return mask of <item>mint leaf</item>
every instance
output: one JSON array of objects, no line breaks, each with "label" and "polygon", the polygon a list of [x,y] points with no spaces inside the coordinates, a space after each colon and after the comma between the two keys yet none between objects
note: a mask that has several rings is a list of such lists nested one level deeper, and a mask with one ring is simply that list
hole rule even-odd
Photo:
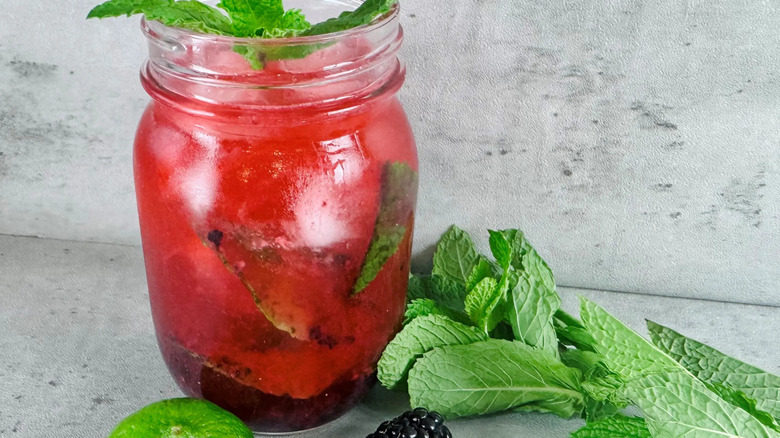
[{"label": "mint leaf", "polygon": [[500,282],[493,278],[489,277],[482,280],[469,292],[465,299],[465,310],[472,322],[486,333],[488,333],[496,327],[503,317],[503,310],[505,305],[506,281]]},{"label": "mint leaf", "polygon": [[700,381],[684,371],[674,372],[651,373],[626,383],[625,388],[630,399],[643,411],[649,429],[654,437],[703,437],[776,438],[780,435],[763,424],[745,411],[728,403],[711,391]]},{"label": "mint leaf", "polygon": [[684,436],[699,437],[720,436],[743,437],[777,437],[778,435],[745,411],[732,405],[725,401],[669,356],[651,344],[593,302],[581,298],[581,314],[583,322],[596,341],[596,350],[603,356],[610,369],[618,373],[625,382],[623,387],[629,399],[643,411],[651,433],[658,437],[679,437]]},{"label": "mint leaf", "polygon": [[469,318],[465,313],[456,311],[442,305],[431,299],[416,299],[408,303],[404,316],[404,325],[408,324],[414,319],[422,316],[433,315],[441,315],[449,318],[455,321],[465,324],[470,324]]},{"label": "mint leaf", "polygon": [[523,232],[517,229],[508,229],[499,231],[510,244],[511,250],[512,265],[517,269],[522,269],[521,261],[527,252],[532,248],[529,242],[526,240]]},{"label": "mint leaf", "polygon": [[488,230],[489,234],[489,244],[493,255],[500,266],[505,270],[509,269],[510,264],[512,260],[512,252],[510,244],[501,232],[490,230]]},{"label": "mint leaf", "polygon": [[586,426],[571,434],[570,438],[653,438],[648,429],[644,419],[639,417],[631,417],[620,415],[593,422],[589,422]]},{"label": "mint leaf", "polygon": [[156,20],[168,26],[184,28],[200,32],[224,35],[230,34],[230,20],[218,10],[198,1],[192,0],[182,0],[171,4],[151,7],[145,10],[144,13],[149,20]]},{"label": "mint leaf", "polygon": [[500,232],[509,244],[511,249],[511,263],[514,268],[520,271],[525,272],[541,281],[549,290],[555,291],[556,289],[553,273],[547,264],[541,257],[526,238],[523,232],[516,229],[500,230]]},{"label": "mint leaf", "polygon": [[474,328],[461,324],[441,315],[429,315],[416,318],[403,328],[389,344],[385,349],[378,363],[378,379],[386,387],[392,389],[398,388],[405,382],[408,371],[419,357],[424,353],[436,347],[450,345],[467,344],[488,339],[485,334]]},{"label": "mint leaf", "polygon": [[468,233],[453,225],[443,234],[437,246],[433,259],[433,267],[432,274],[446,277],[459,283],[465,285],[468,278],[474,268],[480,261],[480,257],[476,250],[473,242]]},{"label": "mint leaf", "polygon": [[409,280],[407,292],[407,300],[410,301],[417,299],[430,299],[441,305],[453,310],[461,312],[465,311],[464,302],[466,295],[466,289],[460,284],[445,277],[436,275],[426,276],[412,275]]},{"label": "mint leaf", "polygon": [[359,275],[355,283],[353,295],[361,292],[369,283],[375,279],[385,264],[396,252],[400,243],[407,231],[406,227],[411,221],[415,203],[418,184],[418,173],[405,163],[399,162],[393,162],[385,164],[382,177],[381,202],[372,240],[370,244]]},{"label": "mint leaf", "polygon": [[[358,26],[368,24],[378,16],[387,13],[397,0],[367,0],[355,10],[342,13],[340,16],[312,26],[299,9],[284,10],[282,0],[221,0],[217,6],[227,12],[227,17],[215,8],[194,0],[109,0],[91,10],[86,18],[101,18],[145,14],[147,19],[159,21],[166,25],[184,28],[200,32],[239,37],[254,37],[273,38],[303,35],[318,35],[346,30]],[[330,44],[318,44],[276,47],[260,47],[249,45],[234,47],[235,51],[245,57],[253,69],[262,69],[267,61],[302,58]]]},{"label": "mint leaf", "polygon": [[553,324],[560,344],[566,347],[571,346],[575,347],[580,350],[596,352],[594,346],[596,342],[591,334],[585,328],[580,321],[562,310],[558,309],[554,315]]},{"label": "mint leaf", "polygon": [[667,353],[689,371],[700,379],[711,384],[726,385],[756,400],[756,407],[761,410],[766,411],[774,417],[780,419],[780,377],[769,373],[725,354],[707,345],[692,339],[688,338],[673,330],[648,320],[648,327],[652,341],[659,348]]},{"label": "mint leaf", "polygon": [[501,274],[496,272],[492,263],[483,256],[479,255],[477,264],[473,267],[466,280],[466,290],[471,291],[476,285],[478,283],[485,278]]},{"label": "mint leaf", "polygon": [[281,20],[277,29],[270,33],[270,37],[285,37],[296,36],[309,29],[312,25],[306,20],[305,16],[300,9],[290,9],[285,12]]},{"label": "mint leaf", "polygon": [[512,289],[509,294],[509,306],[507,306],[506,318],[510,322],[516,339],[521,341],[534,348],[546,351],[554,356],[558,356],[558,341],[555,329],[553,325],[553,316],[560,306],[561,300],[557,293],[549,290],[534,277],[524,273],[517,276]]},{"label": "mint leaf", "polygon": [[244,46],[236,45],[233,47],[233,51],[243,56],[253,70],[262,70],[265,65],[265,53],[261,52],[257,47],[253,46]]},{"label": "mint leaf", "polygon": [[534,277],[538,280],[550,291],[555,292],[556,286],[553,274],[551,270],[535,249],[534,250],[531,246],[521,260],[522,271]]},{"label": "mint leaf", "polygon": [[174,0],[109,0],[95,7],[88,13],[87,18],[103,18],[125,16],[130,16],[136,14],[142,13],[148,8],[160,6],[166,6],[172,4]]},{"label": "mint leaf", "polygon": [[715,383],[710,383],[704,382],[708,389],[719,395],[723,399],[729,403],[744,410],[765,425],[780,433],[780,426],[775,418],[769,413],[757,408],[757,401],[751,398],[741,391],[736,390],[726,385]]},{"label": "mint leaf", "polygon": [[348,11],[344,12],[337,17],[312,26],[304,35],[319,35],[329,33],[342,31],[371,23],[375,18],[388,12],[397,0],[367,0],[353,11]]},{"label": "mint leaf", "polygon": [[279,27],[284,13],[284,9],[282,4],[282,0],[222,0],[216,5],[226,11],[232,21],[232,32],[234,36],[241,37],[246,37],[263,36],[266,31],[270,32]]},{"label": "mint leaf", "polygon": [[409,373],[408,386],[412,406],[422,406],[452,417],[489,414],[509,409],[535,410],[554,413],[565,418],[577,415],[582,411],[583,403],[578,372],[565,366],[556,359],[542,352],[531,349],[522,343],[494,339],[465,345],[447,346],[433,349],[417,361]]},{"label": "mint leaf", "polygon": [[92,9],[86,18],[103,18],[144,13],[147,19],[158,21],[168,26],[178,27],[201,32],[225,35],[229,35],[231,31],[230,20],[218,10],[212,7],[195,0],[184,0],[180,1],[166,0],[110,0]]},{"label": "mint leaf", "polygon": [[627,381],[641,377],[647,373],[669,371],[678,371],[684,369],[673,359],[664,353],[595,303],[581,297],[581,315],[583,323],[594,339],[596,351],[602,355],[608,367]]}]

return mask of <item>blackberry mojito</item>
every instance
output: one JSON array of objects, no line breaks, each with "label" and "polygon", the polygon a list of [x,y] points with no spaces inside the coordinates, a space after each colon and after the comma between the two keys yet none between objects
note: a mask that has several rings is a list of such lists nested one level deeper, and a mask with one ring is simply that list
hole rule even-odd
[{"label": "blackberry mojito", "polygon": [[369,24],[333,34],[263,40],[207,35],[147,21],[142,26],[150,42],[150,58],[142,71],[142,83],[152,99],[138,127],[134,157],[135,181],[150,299],[158,341],[169,370],[185,394],[206,398],[232,411],[258,432],[277,432],[309,429],[334,419],[352,407],[371,386],[377,359],[400,326],[405,303],[417,186],[417,150],[405,113],[394,95],[403,82],[404,70],[396,56],[402,37],[396,6]]}]

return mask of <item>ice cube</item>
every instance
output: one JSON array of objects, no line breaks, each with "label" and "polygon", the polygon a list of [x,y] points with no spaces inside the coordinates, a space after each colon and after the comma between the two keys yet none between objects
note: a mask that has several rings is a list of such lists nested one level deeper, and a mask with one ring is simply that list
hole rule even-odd
[{"label": "ice cube", "polygon": [[215,199],[218,180],[217,157],[219,146],[219,139],[209,134],[201,131],[197,131],[192,134],[193,141],[192,148],[200,148],[192,162],[186,164],[178,172],[178,184],[180,193],[194,219],[202,220],[211,209]]},{"label": "ice cube", "polygon": [[303,189],[298,198],[294,209],[297,227],[297,236],[299,237],[301,246],[316,248],[323,248],[351,238],[351,234],[341,212],[345,208],[333,194],[338,191],[334,186],[334,181],[329,177],[308,177],[309,182],[302,184]]}]

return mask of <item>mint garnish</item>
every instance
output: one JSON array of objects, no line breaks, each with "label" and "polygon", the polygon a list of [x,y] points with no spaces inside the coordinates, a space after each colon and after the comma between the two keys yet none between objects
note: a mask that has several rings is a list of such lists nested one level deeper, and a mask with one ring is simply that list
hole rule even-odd
[{"label": "mint garnish", "polygon": [[469,317],[463,312],[454,310],[442,305],[431,299],[423,298],[425,299],[415,299],[408,303],[406,311],[404,315],[404,325],[421,316],[434,315],[439,315],[444,316],[459,322],[469,324]]},{"label": "mint garnish", "polygon": [[562,346],[567,347],[575,348],[579,350],[590,351],[595,351],[595,341],[592,336],[583,325],[581,321],[558,308],[554,316],[553,322],[559,342]]},{"label": "mint garnish", "polygon": [[434,301],[438,304],[453,310],[462,312],[465,310],[464,303],[466,295],[466,289],[460,284],[445,277],[436,275],[426,276],[415,275],[410,277],[408,285],[407,298],[409,302],[418,299],[429,299]]},{"label": "mint garnish", "polygon": [[501,271],[499,267],[493,263],[491,263],[488,259],[480,255],[477,262],[474,266],[466,279],[466,290],[471,290],[481,281],[486,278],[491,277],[497,274],[500,275]]},{"label": "mint garnish", "polygon": [[359,275],[355,283],[353,293],[357,294],[367,287],[377,276],[385,264],[397,251],[400,243],[407,232],[407,228],[410,224],[415,203],[418,183],[418,173],[405,163],[399,162],[385,164],[383,169],[380,205],[373,236],[371,241]]},{"label": "mint garnish", "polygon": [[562,417],[567,418],[580,413],[584,402],[580,386],[580,373],[564,365],[553,357],[543,352],[531,349],[520,342],[491,339],[491,340],[463,345],[447,346],[434,349],[418,360],[409,372],[408,385],[412,406],[423,406],[449,416],[466,416],[487,414],[512,409],[552,412]]},{"label": "mint garnish", "polygon": [[315,25],[302,34],[305,35],[319,35],[347,30],[351,28],[368,24],[377,17],[390,11],[390,10],[397,0],[366,0],[363,4],[353,11],[346,11],[336,17]]},{"label": "mint garnish", "polygon": [[776,431],[780,432],[780,425],[776,419],[769,413],[758,408],[758,402],[741,391],[733,389],[727,385],[715,383],[710,383],[704,382],[707,387],[713,392],[717,394],[723,399],[729,403],[744,410],[754,417],[762,423]]},{"label": "mint garnish", "polygon": [[744,410],[730,404],[708,388],[703,383],[685,371],[675,372],[651,373],[625,383],[628,396],[642,411],[652,436],[657,437],[709,437],[774,438],[780,435],[763,424]]},{"label": "mint garnish", "polygon": [[428,315],[416,318],[390,342],[378,364],[378,378],[383,385],[392,389],[396,389],[406,381],[407,374],[413,363],[425,353],[437,347],[452,345],[467,344],[488,339],[486,335],[473,327],[459,323],[441,315]]},{"label": "mint garnish", "polygon": [[480,257],[476,250],[472,240],[468,233],[453,225],[440,239],[434,254],[432,274],[442,276],[450,279],[465,285],[474,267],[479,263]]},{"label": "mint garnish", "polygon": [[500,287],[500,282],[493,277],[485,278],[475,285],[473,289],[467,295],[464,303],[466,312],[473,323],[487,334],[496,327],[501,320],[505,302],[504,296],[506,291],[506,287],[505,283]]},{"label": "mint garnish", "polygon": [[570,438],[652,438],[644,419],[640,417],[629,417],[622,415],[617,415],[612,417],[593,422],[589,422],[588,425],[573,433]]},{"label": "mint garnish", "polygon": [[581,311],[583,322],[596,341],[596,350],[603,355],[609,367],[622,377],[626,396],[643,411],[649,428],[653,436],[669,437],[688,436],[704,436],[708,433],[739,437],[775,437],[780,436],[748,412],[734,405],[709,388],[671,357],[637,334],[599,306],[588,300],[582,298]]},{"label": "mint garnish", "polygon": [[257,36],[261,37],[267,34],[271,35],[279,30],[284,12],[284,8],[281,0],[222,0],[218,3],[218,7],[226,11],[231,21],[231,35],[238,37],[253,37]]},{"label": "mint garnish", "polygon": [[497,231],[489,230],[489,243],[491,251],[497,262],[501,267],[502,269],[507,270],[511,264],[513,252],[509,242],[503,233]]},{"label": "mint garnish", "polygon": [[[299,9],[285,10],[281,0],[221,0],[216,8],[195,0],[109,0],[93,8],[88,14],[87,18],[103,18],[144,14],[147,19],[158,21],[168,26],[179,27],[199,32],[238,37],[272,38],[317,35],[341,31],[368,24],[377,17],[388,12],[398,0],[367,0],[353,11],[346,11],[336,17],[312,26]],[[323,47],[321,44],[268,48],[248,46],[236,46],[234,50],[245,57],[253,69],[262,69],[265,61],[302,58]]]},{"label": "mint garnish", "polygon": [[588,331],[594,338],[596,351],[602,355],[605,362],[611,370],[617,373],[627,381],[641,377],[648,373],[657,372],[661,373],[684,370],[684,368],[671,358],[594,302],[581,297],[581,315],[583,323]]},{"label": "mint garnish", "polygon": [[756,401],[756,407],[767,412],[776,418],[780,418],[780,377],[766,372],[758,368],[731,357],[707,345],[692,339],[688,338],[673,330],[656,323],[648,321],[647,325],[654,344],[677,361],[689,371],[708,384],[717,385],[726,385],[735,390],[742,392]]},{"label": "mint garnish", "polygon": [[558,340],[553,322],[553,316],[561,304],[560,298],[557,293],[548,290],[537,277],[525,272],[518,276],[516,283],[509,294],[508,299],[510,303],[507,307],[506,317],[512,327],[515,338],[522,341],[532,347],[547,351],[554,355],[558,353]]},{"label": "mint garnish", "polygon": [[230,20],[218,10],[210,6],[194,0],[172,1],[174,0],[110,0],[92,9],[86,18],[103,18],[144,14],[147,19],[158,21],[168,26],[178,27],[205,33],[211,33],[221,35],[231,35],[232,27]]},{"label": "mint garnish", "polygon": [[[432,275],[413,275],[409,282],[407,324],[383,354],[382,360],[392,363],[403,357],[401,370],[381,383],[401,389],[404,374],[408,369],[407,387],[412,404],[455,416],[481,415],[506,410],[536,410],[566,417],[578,415],[587,420],[587,425],[571,435],[575,438],[673,438],[682,437],[780,438],[778,419],[780,379],[662,326],[649,322],[654,345],[596,304],[583,298],[579,318],[561,310],[552,270],[519,230],[489,231],[489,242],[494,261],[479,253],[467,232],[453,226],[443,235],[435,251]],[[419,339],[439,336],[438,331],[426,329],[433,318],[480,336],[481,340],[458,337],[421,345]],[[631,404],[639,408],[646,418],[623,416],[623,410]],[[406,346],[414,345],[413,353],[399,354]]]}]

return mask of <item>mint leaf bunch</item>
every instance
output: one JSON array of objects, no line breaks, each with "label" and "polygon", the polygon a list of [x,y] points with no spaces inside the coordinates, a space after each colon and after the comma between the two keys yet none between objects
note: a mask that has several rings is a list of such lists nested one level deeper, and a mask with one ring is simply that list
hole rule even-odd
[{"label": "mint leaf bunch", "polygon": [[[587,420],[587,425],[572,434],[572,438],[668,438],[689,437],[780,438],[780,378],[738,360],[658,324],[648,321],[652,342],[644,338],[592,301],[581,299],[580,319],[562,310],[552,271],[519,230],[488,231],[492,258],[479,254],[467,232],[453,226],[443,235],[435,251],[431,275],[414,275],[410,278],[405,326],[386,348],[378,365],[378,378],[386,388],[408,391],[413,406],[422,406],[454,417],[486,414],[508,410],[549,412],[565,418],[579,416]],[[624,407],[636,406],[645,417],[625,416]]]},{"label": "mint leaf bunch", "polygon": [[[308,22],[300,9],[284,9],[282,0],[221,0],[216,8],[196,0],[109,0],[91,9],[86,18],[106,18],[142,14],[149,20],[158,21],[168,26],[177,27],[203,33],[244,38],[276,38],[320,35],[341,31],[371,23],[375,18],[388,12],[398,0],[367,0],[353,11],[346,11],[338,16],[314,25]],[[263,50],[253,46],[236,46],[235,51],[244,56],[254,69],[262,69],[265,62],[273,60],[302,58],[325,46],[321,44],[270,48]]]},{"label": "mint leaf bunch", "polygon": [[492,259],[478,253],[469,234],[453,225],[441,238],[435,251],[431,275],[414,275],[409,282],[406,325],[387,347],[378,364],[378,377],[384,386],[394,389],[408,389],[413,406],[423,406],[449,416],[479,415],[511,409],[515,410],[551,412],[563,417],[581,415],[587,406],[581,371],[561,361],[554,319],[560,305],[552,271],[519,230],[489,231]]}]

